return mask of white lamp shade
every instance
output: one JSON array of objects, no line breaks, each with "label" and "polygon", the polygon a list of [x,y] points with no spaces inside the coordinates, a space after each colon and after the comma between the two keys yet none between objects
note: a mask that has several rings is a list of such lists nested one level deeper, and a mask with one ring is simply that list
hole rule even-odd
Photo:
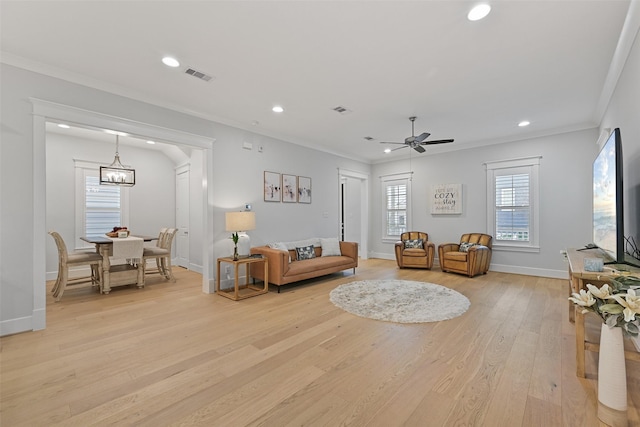
[{"label": "white lamp shade", "polygon": [[256,225],[255,220],[255,212],[245,211],[243,212],[227,212],[225,215],[226,231],[230,231],[234,232],[243,231],[254,230]]}]

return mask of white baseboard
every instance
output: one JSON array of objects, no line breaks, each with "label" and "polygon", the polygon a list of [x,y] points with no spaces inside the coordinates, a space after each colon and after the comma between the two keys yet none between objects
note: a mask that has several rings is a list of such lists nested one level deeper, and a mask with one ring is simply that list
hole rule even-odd
[{"label": "white baseboard", "polygon": [[45,321],[46,309],[39,309],[33,311],[32,315],[19,318],[11,319],[0,322],[0,336],[5,336],[25,332],[45,329]]},{"label": "white baseboard", "polygon": [[[519,266],[503,265],[492,263],[490,266],[490,271],[534,276],[564,279],[568,279],[568,270],[558,270],[535,268]],[[386,253],[371,253],[371,258],[374,258],[390,260],[395,260],[395,255]],[[438,258],[434,258],[434,266],[439,266],[439,262]]]}]

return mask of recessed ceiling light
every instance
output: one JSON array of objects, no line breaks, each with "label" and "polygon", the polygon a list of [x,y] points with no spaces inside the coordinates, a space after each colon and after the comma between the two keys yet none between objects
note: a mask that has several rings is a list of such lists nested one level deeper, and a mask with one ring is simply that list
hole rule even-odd
[{"label": "recessed ceiling light", "polygon": [[277,105],[272,108],[272,111],[278,113],[282,113],[284,110],[282,106]]},{"label": "recessed ceiling light", "polygon": [[390,153],[392,150],[390,148],[386,148],[384,151],[384,153]]},{"label": "recessed ceiling light", "polygon": [[146,142],[147,144],[154,145],[155,143],[154,141],[148,140]]},{"label": "recessed ceiling light", "polygon": [[478,4],[471,9],[468,14],[467,17],[470,21],[476,21],[482,19],[488,15],[491,9],[491,6],[487,4]]},{"label": "recessed ceiling light", "polygon": [[58,124],[58,127],[65,129],[69,129],[70,127],[69,125],[63,124]]},{"label": "recessed ceiling light", "polygon": [[529,123],[531,122],[524,120],[526,121],[522,121],[518,123],[518,126],[521,127],[525,127],[531,124]]},{"label": "recessed ceiling light", "polygon": [[170,67],[177,67],[180,65],[179,61],[174,58],[170,57],[164,57],[162,60],[162,62],[166,65]]}]

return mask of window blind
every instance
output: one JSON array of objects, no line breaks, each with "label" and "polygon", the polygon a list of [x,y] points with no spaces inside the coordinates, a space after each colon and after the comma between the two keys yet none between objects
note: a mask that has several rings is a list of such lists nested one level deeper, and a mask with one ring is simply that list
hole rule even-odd
[{"label": "window blind", "polygon": [[495,177],[495,203],[496,225],[496,240],[524,241],[529,241],[530,235],[530,178],[529,174],[515,174],[511,175],[499,175]]},{"label": "window blind", "polygon": [[386,220],[386,232],[387,236],[397,236],[406,231],[407,201],[407,184],[395,184],[391,183],[386,185],[386,209],[387,213]]},{"label": "window blind", "polygon": [[100,186],[98,176],[85,176],[85,236],[92,237],[104,236],[105,233],[110,231],[116,226],[120,226],[121,218],[121,208],[120,187],[116,186]]}]

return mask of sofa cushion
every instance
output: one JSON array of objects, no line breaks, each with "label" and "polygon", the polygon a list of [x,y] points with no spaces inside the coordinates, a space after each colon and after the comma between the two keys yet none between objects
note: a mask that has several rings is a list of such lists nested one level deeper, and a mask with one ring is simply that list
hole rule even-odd
[{"label": "sofa cushion", "polygon": [[405,240],[404,243],[404,247],[407,249],[421,249],[424,247],[423,243],[423,239],[418,238],[420,239]]},{"label": "sofa cushion", "polygon": [[334,256],[341,256],[340,244],[337,238],[321,238],[320,241],[322,249],[321,257]]},{"label": "sofa cushion", "polygon": [[298,262],[299,261],[311,259],[316,257],[313,244],[308,246],[300,247],[296,247],[296,252]]},{"label": "sofa cushion", "polygon": [[288,271],[283,276],[295,276],[309,273],[318,272],[323,270],[335,268],[353,263],[353,259],[345,256],[336,256],[332,257],[318,257],[302,261],[295,261],[290,264]]},{"label": "sofa cushion", "polygon": [[[287,252],[288,252],[288,249],[285,243],[281,242],[275,242],[270,244],[267,246],[273,249],[281,250]],[[291,261],[291,254],[289,254],[288,261],[289,259],[289,264]]]}]

